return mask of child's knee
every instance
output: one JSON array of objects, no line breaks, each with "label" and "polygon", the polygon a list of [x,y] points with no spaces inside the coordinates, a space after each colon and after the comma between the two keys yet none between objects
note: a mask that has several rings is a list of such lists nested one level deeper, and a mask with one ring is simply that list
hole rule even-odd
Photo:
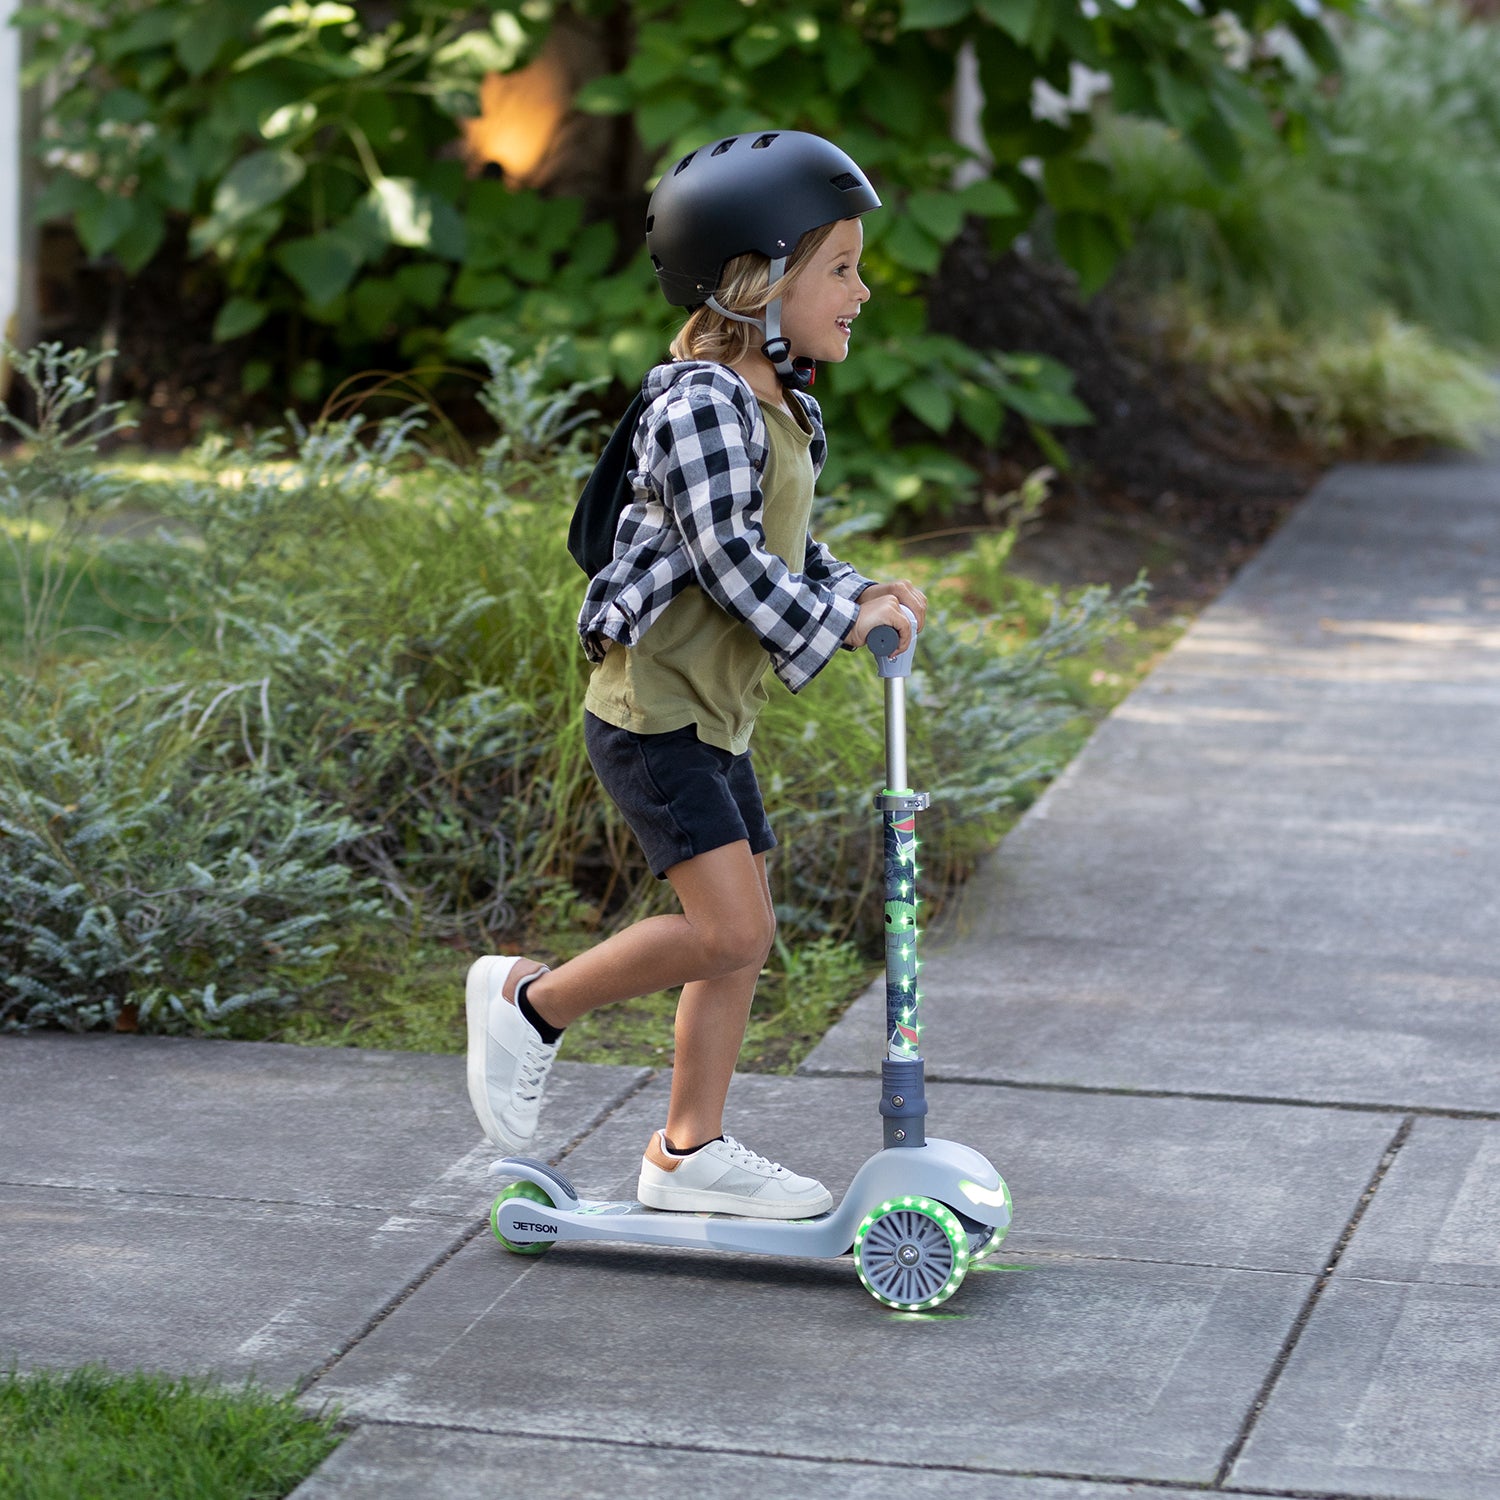
[{"label": "child's knee", "polygon": [[700,933],[706,959],[712,967],[714,976],[732,973],[753,966],[758,969],[763,966],[771,950],[775,934],[775,918],[769,911],[725,912]]}]

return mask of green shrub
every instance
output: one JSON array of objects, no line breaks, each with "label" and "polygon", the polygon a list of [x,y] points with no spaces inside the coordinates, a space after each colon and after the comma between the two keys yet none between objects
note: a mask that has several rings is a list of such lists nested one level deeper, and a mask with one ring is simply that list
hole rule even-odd
[{"label": "green shrub", "polygon": [[1228,184],[1213,177],[1176,132],[1163,124],[1104,113],[1095,146],[1111,172],[1122,209],[1134,227],[1134,244],[1119,272],[1124,294],[1176,287],[1223,318],[1245,317],[1268,304],[1288,326],[1322,325],[1365,318],[1381,299],[1381,254],[1355,196],[1327,180],[1311,155],[1266,142],[1251,152],[1243,175]]},{"label": "green shrub", "polygon": [[0,529],[8,550],[13,593],[4,612],[19,626],[21,652],[31,663],[56,646],[62,623],[84,574],[78,560],[81,543],[93,519],[118,503],[125,489],[118,477],[96,464],[98,446],[126,426],[119,403],[100,405],[90,379],[105,356],[48,343],[23,353],[0,341],[0,357],[35,394],[36,413],[29,423],[8,407],[0,404],[0,430],[25,445],[26,460],[0,468]]},{"label": "green shrub", "polygon": [[267,773],[257,753],[238,775],[219,768],[205,743],[205,728],[217,718],[250,727],[242,687],[236,707],[180,685],[145,684],[123,671],[73,676],[52,704],[26,703],[0,729],[0,954],[6,993],[0,995],[0,1026],[52,1023],[74,1029],[114,1023],[129,1005],[155,1030],[215,1030],[227,1015],[249,1006],[286,1006],[328,980],[339,933],[353,918],[373,916],[380,908],[339,857],[358,832],[352,822],[314,801],[290,776]]},{"label": "green shrub", "polygon": [[1232,180],[1214,174],[1171,124],[1135,119],[1105,109],[1091,151],[1106,166],[1135,241],[1120,274],[1125,289],[1155,291],[1177,285],[1231,322],[1269,313],[1282,326],[1364,328],[1384,310],[1461,346],[1500,347],[1500,289],[1492,270],[1500,254],[1500,28],[1447,5],[1397,8],[1343,22],[1340,71],[1334,88],[1308,68],[1287,100],[1294,124],[1291,144],[1262,131],[1244,135],[1245,170]]},{"label": "green shrub", "polygon": [[[1109,176],[1082,155],[1092,127],[1085,112],[1037,113],[1034,90],[1068,88],[1074,68],[1109,71],[1122,110],[1170,122],[1219,177],[1239,171],[1241,130],[1267,131],[1289,75],[1273,54],[1244,71],[1226,63],[1222,21],[1237,14],[1239,33],[1289,29],[1325,69],[1335,62],[1325,16],[1291,0],[1264,0],[1226,12],[1166,3],[1080,7],[1071,0],[898,0],[804,0],[795,10],[723,0],[581,0],[566,17],[548,0],[503,0],[479,9],[458,0],[403,0],[373,8],[333,3],[266,6],[262,0],[75,0],[67,6],[22,6],[17,21],[31,33],[30,82],[51,81],[41,149],[48,173],[38,212],[70,222],[90,259],[112,258],[131,276],[184,238],[222,295],[213,337],[239,345],[246,388],[311,403],[370,363],[434,367],[473,358],[483,337],[528,349],[553,334],[568,337],[561,382],[602,374],[633,385],[664,350],[675,314],[663,304],[636,228],[650,177],[678,154],[715,137],[799,127],[839,138],[877,181],[890,210],[868,219],[870,279],[879,292],[859,328],[868,355],[827,383],[829,410],[885,457],[909,443],[912,426],[933,436],[906,459],[830,474],[859,481],[892,468],[962,498],[975,482],[967,467],[935,464],[929,445],[964,431],[991,445],[1007,420],[1038,425],[1084,420],[1063,368],[1033,355],[1014,367],[927,331],[926,284],[968,219],[985,224],[997,249],[1011,243],[1046,202],[1054,242],[1089,290],[1104,280],[1125,242]],[[556,23],[589,31],[612,72],[585,82],[574,102],[580,113],[629,116],[619,137],[645,148],[609,150],[610,179],[593,184],[593,201],[469,174],[461,157],[462,124],[478,114],[480,81],[534,62]],[[971,58],[983,83],[982,154],[956,142],[951,99],[959,55]]]},{"label": "green shrub", "polygon": [[1434,444],[1473,449],[1500,423],[1500,388],[1484,365],[1438,341],[1429,331],[1386,312],[1373,314],[1363,326],[1292,332],[1279,325],[1272,314],[1226,324],[1180,303],[1167,307],[1159,321],[1168,347],[1177,357],[1205,371],[1208,388],[1222,403],[1290,432],[1326,458],[1350,451],[1371,454]]},{"label": "green shrub", "polygon": [[[162,509],[153,534],[98,543],[153,590],[169,623],[156,645],[67,664],[38,662],[12,682],[16,710],[0,744],[1,871],[0,955],[12,994],[9,1024],[100,1025],[131,1003],[151,1027],[219,1028],[234,1012],[278,1006],[327,984],[381,911],[407,942],[580,944],[669,900],[587,766],[580,711],[588,670],[574,626],[585,583],[564,548],[583,440],[535,369],[496,350],[491,406],[507,423],[494,445],[465,467],[425,454],[415,414],[288,427],[236,452],[217,439],[194,455],[184,480],[153,491]],[[1011,807],[1052,765],[1036,744],[1078,712],[1056,677],[1060,662],[1117,630],[1137,597],[1092,589],[1063,604],[1019,647],[1010,632],[934,608],[911,687],[911,753],[938,802],[926,825],[932,891],[962,875]],[[866,655],[844,652],[801,697],[776,693],[756,735],[768,810],[783,845],[771,869],[788,952],[823,941],[820,974],[838,969],[837,947],[879,937],[879,838],[871,800],[883,780],[880,690]],[[864,540],[852,559],[888,576],[903,572],[889,544]]]}]

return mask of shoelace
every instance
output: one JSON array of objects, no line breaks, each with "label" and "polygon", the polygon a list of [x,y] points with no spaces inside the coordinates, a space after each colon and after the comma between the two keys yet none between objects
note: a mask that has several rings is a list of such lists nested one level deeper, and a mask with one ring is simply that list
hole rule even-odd
[{"label": "shoelace", "polygon": [[746,1147],[735,1138],[726,1134],[723,1141],[730,1154],[733,1164],[749,1170],[771,1176],[790,1175],[779,1163],[771,1161]]},{"label": "shoelace", "polygon": [[520,1059],[518,1067],[518,1079],[515,1091],[517,1097],[529,1103],[539,1099],[558,1048],[539,1043],[530,1043]]}]

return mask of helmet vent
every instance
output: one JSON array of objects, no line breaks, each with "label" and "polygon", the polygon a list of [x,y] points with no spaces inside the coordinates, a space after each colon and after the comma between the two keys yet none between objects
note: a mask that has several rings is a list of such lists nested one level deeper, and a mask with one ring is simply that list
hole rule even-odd
[{"label": "helmet vent", "polygon": [[777,133],[769,133],[761,136],[754,142],[751,149],[763,149],[769,146],[777,137]]},{"label": "helmet vent", "polygon": [[715,157],[723,154],[732,148],[738,137],[731,137],[719,143],[710,154]]},{"label": "helmet vent", "polygon": [[860,179],[851,173],[845,172],[830,179],[831,185],[842,191],[847,191],[862,186]]},{"label": "helmet vent", "polygon": [[673,176],[679,174],[687,168],[697,154],[696,151],[690,153],[680,161],[674,170]]},{"label": "helmet vent", "polygon": [[646,222],[645,229],[648,234],[652,232],[654,228],[655,215],[648,215]]}]

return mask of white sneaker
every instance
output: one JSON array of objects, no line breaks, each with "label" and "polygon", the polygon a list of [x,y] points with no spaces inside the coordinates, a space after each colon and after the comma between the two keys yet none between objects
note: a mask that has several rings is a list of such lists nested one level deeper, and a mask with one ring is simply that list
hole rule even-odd
[{"label": "white sneaker", "polygon": [[666,1151],[664,1132],[659,1131],[652,1137],[644,1156],[636,1194],[640,1202],[649,1208],[687,1212],[713,1212],[764,1219],[802,1219],[825,1213],[833,1207],[832,1195],[817,1180],[797,1175],[747,1149],[731,1136],[715,1141],[686,1156],[675,1156]]},{"label": "white sneaker", "polygon": [[469,1098],[487,1138],[511,1153],[524,1153],[535,1134],[545,1083],[559,1046],[545,1044],[533,1026],[524,1019],[517,1005],[503,997],[503,986],[518,957],[488,956],[478,959],[468,970],[466,985],[466,1011],[468,1036],[467,1075]]}]

